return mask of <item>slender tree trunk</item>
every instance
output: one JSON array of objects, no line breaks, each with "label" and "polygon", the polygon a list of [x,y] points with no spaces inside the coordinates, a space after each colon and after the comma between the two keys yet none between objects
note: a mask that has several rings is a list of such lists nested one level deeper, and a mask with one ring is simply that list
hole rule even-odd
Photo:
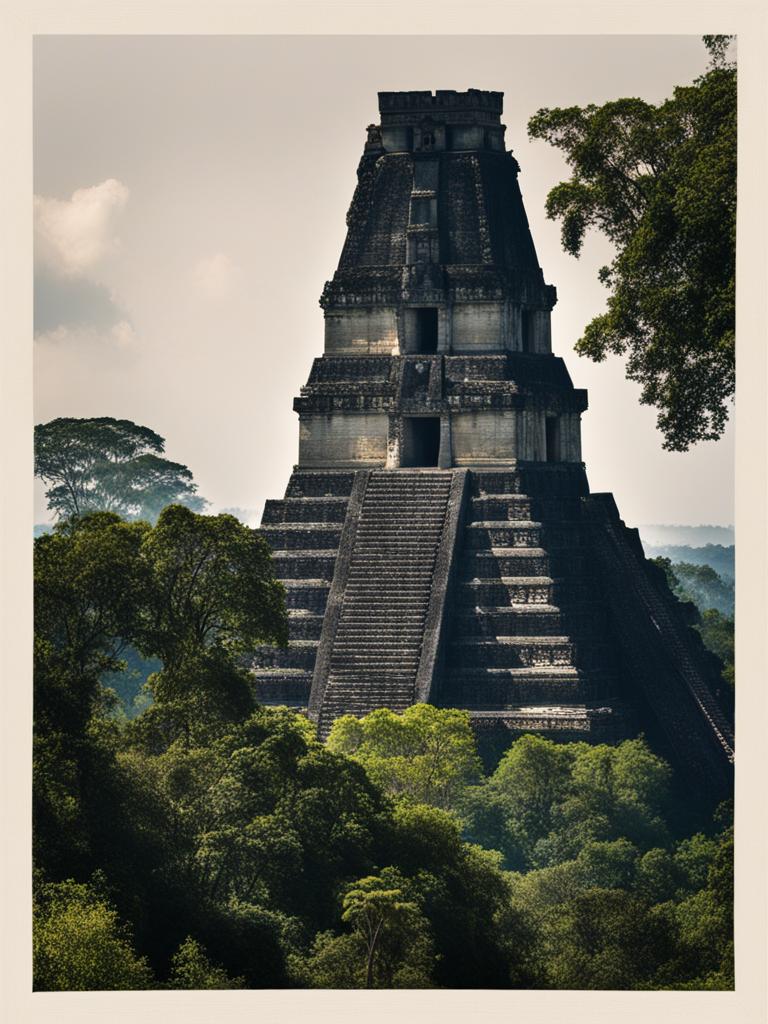
[{"label": "slender tree trunk", "polygon": [[367,990],[373,987],[373,973],[374,959],[381,925],[380,921],[373,935],[369,948],[367,964],[366,986]]}]

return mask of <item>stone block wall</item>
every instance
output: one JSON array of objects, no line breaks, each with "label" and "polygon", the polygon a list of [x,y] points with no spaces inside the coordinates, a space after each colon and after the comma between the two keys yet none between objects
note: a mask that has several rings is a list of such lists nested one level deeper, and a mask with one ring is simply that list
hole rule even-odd
[{"label": "stone block wall", "polygon": [[398,345],[398,329],[396,307],[380,307],[339,311],[327,310],[325,316],[325,352],[329,355],[391,355]]},{"label": "stone block wall", "polygon": [[468,354],[493,350],[504,351],[503,331],[503,323],[504,307],[503,303],[467,303],[454,305],[452,319],[452,351],[458,354]]},{"label": "stone block wall", "polygon": [[299,463],[305,469],[333,466],[363,468],[382,466],[386,463],[387,448],[388,416],[384,413],[346,413],[335,415],[302,416],[300,420]]},{"label": "stone block wall", "polygon": [[452,415],[451,426],[454,466],[473,466],[514,461],[517,456],[516,445],[516,428],[517,412],[513,410],[484,410],[476,412],[462,412]]}]

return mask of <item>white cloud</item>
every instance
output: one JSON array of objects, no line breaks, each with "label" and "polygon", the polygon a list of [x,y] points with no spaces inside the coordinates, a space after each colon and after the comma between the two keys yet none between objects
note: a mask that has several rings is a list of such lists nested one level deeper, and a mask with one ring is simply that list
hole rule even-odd
[{"label": "white cloud", "polygon": [[55,348],[62,348],[65,352],[73,346],[89,351],[108,350],[108,355],[113,356],[119,352],[130,353],[136,340],[136,334],[131,324],[125,320],[121,320],[106,331],[90,327],[72,327],[61,325],[51,330],[37,334],[34,342],[48,347],[51,351]]},{"label": "white cloud", "polygon": [[94,270],[103,259],[119,247],[119,239],[116,233],[116,222],[129,197],[129,189],[113,177],[95,186],[76,190],[68,201],[42,196],[34,196],[35,243],[35,255],[39,264],[59,274],[70,277],[81,277]]},{"label": "white cloud", "polygon": [[219,252],[210,257],[201,259],[197,264],[194,270],[194,276],[195,284],[202,294],[211,299],[218,300],[228,297],[232,293],[239,281],[242,273],[239,267],[227,256],[223,253]]},{"label": "white cloud", "polygon": [[113,416],[142,422],[140,405],[136,407],[147,372],[142,341],[127,321],[120,321],[108,330],[90,326],[59,326],[36,336],[34,348],[35,406],[36,422],[44,422],[59,416]]}]

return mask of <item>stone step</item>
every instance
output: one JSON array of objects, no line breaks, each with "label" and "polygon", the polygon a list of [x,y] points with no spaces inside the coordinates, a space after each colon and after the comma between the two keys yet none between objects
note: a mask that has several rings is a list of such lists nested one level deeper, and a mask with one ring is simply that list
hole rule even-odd
[{"label": "stone step", "polygon": [[408,615],[399,610],[396,615],[388,616],[383,615],[375,618],[358,616],[346,619],[342,633],[337,632],[337,636],[358,636],[361,640],[372,635],[396,639],[401,638],[406,639],[412,636],[420,638],[424,622],[424,616]]},{"label": "stone step", "polygon": [[337,627],[330,656],[329,675],[320,712],[320,735],[326,734],[334,717],[344,713],[365,714],[377,707],[388,706],[403,709],[415,700],[415,680],[420,660],[424,626],[431,594],[436,556],[441,541],[453,476],[452,472],[373,471],[369,477],[361,505]]},{"label": "stone step", "polygon": [[341,532],[341,524],[306,523],[297,524],[283,523],[278,525],[269,525],[261,527],[259,532],[266,539],[273,551],[281,550],[290,551],[295,550],[336,551],[340,542]]},{"label": "stone step", "polygon": [[331,584],[326,580],[292,580],[288,579],[282,581],[286,591],[286,604],[289,611],[297,609],[305,610],[312,613],[320,614],[324,612]]},{"label": "stone step", "polygon": [[289,637],[291,641],[304,640],[319,640],[322,631],[323,615],[308,612],[303,609],[289,609],[288,618]]},{"label": "stone step", "polygon": [[304,523],[343,523],[347,511],[348,501],[347,497],[306,497],[294,498],[291,497],[279,500],[266,500],[262,521],[262,526],[274,524],[287,523],[297,524]]},{"label": "stone step", "polygon": [[292,641],[286,648],[264,645],[255,649],[251,657],[251,667],[256,668],[291,668],[300,669],[311,673],[314,668],[318,647],[318,641]]},{"label": "stone step", "polygon": [[580,551],[563,551],[549,552],[541,548],[494,547],[486,550],[466,551],[461,561],[461,573],[466,578],[479,578],[512,577],[528,575],[543,576],[570,576],[585,572],[587,568],[586,554]]},{"label": "stone step", "polygon": [[272,556],[275,575],[279,580],[298,579],[320,579],[331,582],[333,578],[337,555],[337,551],[275,551]]},{"label": "stone step", "polygon": [[562,497],[577,498],[587,494],[588,490],[585,473],[581,464],[550,464],[521,465],[515,470],[473,470],[470,477],[470,484],[473,495],[490,494],[529,494],[540,498],[547,497]]},{"label": "stone step", "polygon": [[415,676],[419,661],[418,657],[409,658],[404,656],[400,657],[374,656],[368,657],[338,654],[334,650],[333,661],[333,671],[337,676],[346,672],[359,678],[364,675],[376,675],[393,674],[398,675],[407,674],[411,677]]},{"label": "stone step", "polygon": [[432,480],[428,478],[411,482],[399,481],[382,481],[373,475],[368,482],[367,491],[369,496],[378,498],[383,496],[420,497],[446,494],[450,488],[450,480],[446,483],[441,480]]},{"label": "stone step", "polygon": [[513,605],[515,606],[476,607],[469,611],[465,610],[459,611],[454,620],[454,630],[458,635],[484,637],[519,636],[544,636],[564,634],[564,616],[560,609],[554,606],[542,605]]},{"label": "stone step", "polygon": [[312,672],[295,669],[284,669],[256,669],[251,672],[256,700],[262,703],[300,708],[307,708],[312,679]]},{"label": "stone step", "polygon": [[484,579],[462,580],[457,589],[458,604],[463,607],[491,606],[529,604],[539,605],[544,604],[556,605],[565,611],[574,604],[577,608],[582,601],[595,599],[595,593],[588,578],[532,577],[501,577],[494,579]]},{"label": "stone step", "polygon": [[347,594],[343,606],[345,619],[352,623],[360,621],[361,616],[367,617],[379,607],[382,613],[375,616],[377,621],[386,621],[390,611],[399,617],[392,622],[399,621],[403,618],[412,617],[424,603],[424,595],[416,597],[399,595],[392,597],[385,601],[381,596],[366,596],[361,599],[353,594]]},{"label": "stone step", "polygon": [[500,707],[523,702],[578,701],[598,699],[611,692],[616,692],[615,680],[608,678],[605,674],[584,672],[573,667],[473,668],[452,666],[443,688],[441,699],[452,706],[469,707],[475,706]]},{"label": "stone step", "polygon": [[449,648],[449,662],[453,668],[523,668],[574,667],[576,648],[567,636],[512,636],[487,639],[461,637],[452,641]]},{"label": "stone step", "polygon": [[372,545],[368,547],[358,547],[355,551],[352,560],[356,566],[365,566],[369,565],[377,569],[384,564],[391,564],[397,566],[412,564],[421,565],[434,562],[435,556],[435,550],[421,547],[410,549],[405,549],[398,547],[387,550]]},{"label": "stone step", "polygon": [[626,737],[631,715],[616,699],[590,705],[583,703],[555,703],[526,705],[510,705],[505,709],[468,708],[473,729],[481,734],[493,728],[502,730],[505,736],[535,732],[558,739],[583,739],[590,742],[614,743]]},{"label": "stone step", "polygon": [[286,497],[321,497],[340,496],[348,497],[352,489],[354,478],[354,471],[295,471],[290,478],[286,492]]},{"label": "stone step", "polygon": [[383,529],[389,532],[411,531],[415,534],[425,530],[427,534],[440,528],[445,517],[441,514],[414,513],[409,515],[389,514],[384,510],[375,517],[361,517],[358,526],[358,532],[363,536],[372,529],[378,530]]},{"label": "stone step", "polygon": [[[544,546],[549,552],[584,548],[578,525],[569,523],[558,524],[556,533],[554,528],[531,530],[527,527],[521,532],[517,525],[507,521],[489,520],[466,524],[464,539],[467,550],[479,550],[497,547],[503,548],[520,547],[519,540],[535,533],[539,542],[534,546]],[[561,526],[570,532],[564,537]]]},{"label": "stone step", "polygon": [[440,480],[433,480],[425,479],[411,483],[399,481],[389,481],[383,482],[372,476],[368,483],[367,492],[370,498],[376,498],[396,496],[406,498],[415,498],[432,497],[447,494],[450,488],[450,481],[446,483]]},{"label": "stone step", "polygon": [[[366,572],[355,575],[347,584],[344,598],[347,603],[353,598],[357,600],[367,595],[376,603],[383,603],[391,598],[412,599],[423,599],[424,595],[429,593],[431,588],[429,584],[418,578],[396,578],[395,574],[379,574]],[[431,578],[431,572],[425,570],[425,576],[428,572]],[[378,585],[374,593],[374,584]]]}]

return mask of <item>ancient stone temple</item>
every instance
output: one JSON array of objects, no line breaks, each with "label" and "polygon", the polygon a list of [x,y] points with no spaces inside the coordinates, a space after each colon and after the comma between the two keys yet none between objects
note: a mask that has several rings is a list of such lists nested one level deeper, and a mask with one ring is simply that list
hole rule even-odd
[{"label": "ancient stone temple", "polygon": [[587,392],[574,388],[564,361],[551,353],[550,316],[557,294],[540,269],[518,185],[519,166],[505,145],[501,92],[467,91],[379,93],[380,124],[369,126],[339,266],[322,294],[326,341],[294,406],[299,418],[299,456],[283,499],[266,502],[262,526],[289,599],[291,641],[287,649],[261,648],[252,665],[259,700],[304,710],[326,736],[335,717],[385,706],[399,711],[418,701],[467,710],[486,751],[500,748],[527,730],[564,740],[614,741],[642,730],[696,778],[727,793],[734,744],[728,714],[717,698],[719,671],[656,568],[645,561],[637,532],[625,528],[610,494],[590,494],[580,445],[580,419],[587,407]]}]

